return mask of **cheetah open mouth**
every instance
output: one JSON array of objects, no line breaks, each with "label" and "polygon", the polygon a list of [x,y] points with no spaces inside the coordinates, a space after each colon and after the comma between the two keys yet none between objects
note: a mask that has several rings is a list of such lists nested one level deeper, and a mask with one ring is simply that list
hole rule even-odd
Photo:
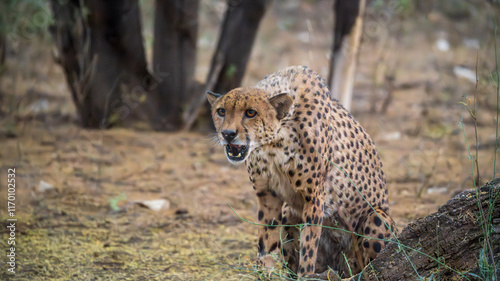
[{"label": "cheetah open mouth", "polygon": [[231,161],[240,161],[244,160],[248,152],[248,146],[244,145],[240,145],[228,144],[226,146],[226,152],[227,158]]}]

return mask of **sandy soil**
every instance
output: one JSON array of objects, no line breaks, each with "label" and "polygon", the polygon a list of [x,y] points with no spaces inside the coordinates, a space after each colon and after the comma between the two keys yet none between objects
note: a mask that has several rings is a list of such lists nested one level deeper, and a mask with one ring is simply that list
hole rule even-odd
[{"label": "sandy soil", "polygon": [[[201,280],[251,280],[252,269],[249,263],[255,258],[257,226],[252,225],[256,212],[256,201],[244,167],[229,165],[220,147],[213,146],[210,134],[192,132],[166,133],[125,129],[102,130],[84,130],[77,126],[73,106],[61,70],[50,57],[50,39],[34,39],[12,51],[7,60],[7,68],[0,76],[0,180],[0,216],[6,220],[7,168],[16,168],[17,275],[8,275],[3,264],[0,279],[33,280],[55,279],[68,280]],[[472,6],[466,19],[457,20],[444,9],[432,9],[425,13],[387,7],[375,8],[370,6],[360,57],[352,113],[375,140],[385,166],[390,194],[391,213],[401,230],[409,222],[433,212],[458,192],[472,187],[471,163],[460,121],[462,117],[469,145],[475,145],[474,125],[470,116],[459,102],[477,99],[478,111],[479,166],[482,183],[493,178],[495,132],[496,88],[490,74],[494,72],[493,33],[490,20],[480,15],[488,8]],[[244,84],[251,85],[266,75],[288,65],[304,64],[326,75],[332,18],[328,1],[290,1],[286,4],[274,5],[263,22]],[[205,76],[215,42],[223,8],[217,0],[202,4],[197,77],[202,80]],[[478,85],[453,73],[457,65],[478,73]],[[151,4],[145,0],[145,43],[150,48]],[[163,200],[163,208],[157,211],[147,208],[145,200]],[[441,51],[435,45],[440,38],[450,43],[450,50]],[[0,248],[5,249],[9,232],[2,230]],[[53,188],[42,191],[43,181]],[[479,51],[470,45],[480,45]]]}]

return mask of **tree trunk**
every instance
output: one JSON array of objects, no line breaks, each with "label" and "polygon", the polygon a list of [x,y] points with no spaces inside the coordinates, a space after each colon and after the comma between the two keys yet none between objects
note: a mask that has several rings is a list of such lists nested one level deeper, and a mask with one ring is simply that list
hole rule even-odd
[{"label": "tree trunk", "polygon": [[352,95],[356,69],[357,60],[361,39],[363,22],[363,18],[366,2],[366,0],[354,0],[350,1],[336,0],[334,6],[334,25],[333,40],[329,70],[328,80],[328,84],[330,88],[332,98],[338,99],[348,111],[350,110],[352,99]]},{"label": "tree trunk", "polygon": [[7,38],[8,20],[9,20],[7,15],[11,13],[10,12],[9,6],[12,4],[7,1],[2,1],[4,2],[0,2],[0,72],[3,68],[3,64],[5,63],[6,56]]},{"label": "tree trunk", "polygon": [[[225,14],[217,47],[213,56],[210,69],[206,81],[206,89],[218,93],[225,93],[241,85],[242,81],[260,23],[271,1],[267,0],[254,0],[250,1],[242,0],[229,0]],[[193,104],[192,109],[185,118],[186,122],[185,129],[189,129],[200,114],[202,105],[205,104],[205,119],[210,120],[209,113],[209,106],[205,99],[205,93],[199,93],[199,97]]]},{"label": "tree trunk", "polygon": [[[489,277],[483,268],[489,263],[492,268],[496,263],[497,273],[497,281],[500,276],[499,268],[500,262],[500,177],[481,187],[477,197],[475,190],[467,190],[461,193],[448,202],[435,213],[409,224],[397,238],[401,246],[390,241],[380,254],[365,269],[364,274],[357,275],[351,280],[478,280],[494,280],[491,271]],[[490,233],[489,242],[485,239],[483,227]],[[479,205],[486,215],[482,217]],[[494,264],[490,257],[494,257]]]},{"label": "tree trunk", "polygon": [[[213,56],[207,82],[211,76],[216,76],[216,83],[211,90],[217,93],[225,93],[241,85],[241,84],[251,52],[258,28],[268,6],[270,1],[266,0],[244,1],[229,1],[227,9],[224,18],[222,29],[216,50]],[[221,63],[221,67],[217,66]]]},{"label": "tree trunk", "polygon": [[154,35],[153,58],[153,68],[158,82],[159,100],[158,118],[165,129],[169,130],[173,130],[181,128],[182,122],[182,109],[186,103],[190,101],[193,94],[193,80],[195,68],[198,24],[198,12],[199,0],[156,0]]},{"label": "tree trunk", "polygon": [[[142,43],[140,18],[137,0],[108,1],[90,0],[84,1],[85,8],[81,6],[81,2],[77,0],[71,0],[62,4],[56,0],[51,1],[53,13],[56,20],[54,25],[51,29],[59,52],[58,62],[63,66],[81,122],[83,127],[100,128],[107,128],[117,123],[123,123],[125,119],[131,117],[149,88],[152,80],[146,68],[145,52]],[[88,16],[83,12],[88,10]]]},{"label": "tree trunk", "polygon": [[[6,40],[4,32],[3,33],[1,26],[0,29],[0,71],[5,61],[6,53]],[[1,22],[0,20],[0,24],[2,24]]]},{"label": "tree trunk", "polygon": [[[78,0],[72,0],[62,5],[58,0],[53,0],[50,2],[55,21],[49,28],[55,43],[57,52],[55,59],[63,68],[68,85],[70,89],[71,95],[81,122],[84,123],[82,104],[80,90],[83,77],[82,72],[83,64],[84,60],[83,53],[86,46],[86,38],[88,33],[88,29],[81,13],[82,9]],[[79,62],[79,54],[83,54],[82,55]]]}]

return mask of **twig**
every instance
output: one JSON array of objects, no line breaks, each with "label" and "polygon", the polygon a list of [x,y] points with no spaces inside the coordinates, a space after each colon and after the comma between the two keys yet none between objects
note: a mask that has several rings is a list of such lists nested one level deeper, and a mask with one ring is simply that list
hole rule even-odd
[{"label": "twig", "polygon": [[[476,58],[476,83],[474,93],[474,118],[475,140],[475,148],[476,152],[475,159],[477,175],[477,179],[475,180],[476,186],[476,192],[478,199],[478,203],[481,217],[482,217],[484,228],[485,241],[484,242],[489,251],[492,260],[492,264],[495,265],[494,260],[494,254],[492,248],[490,239],[489,234],[488,226],[485,214],[482,205],[479,201],[479,196],[478,194],[480,186],[480,179],[478,159],[478,149],[479,145],[478,141],[477,124],[477,95],[478,77],[477,73],[478,65],[478,51],[477,49]],[[498,69],[497,71],[497,78],[498,76]],[[495,155],[496,157],[496,150]],[[496,39],[495,42],[496,45]],[[496,47],[495,50],[496,53]],[[497,128],[498,131],[498,125]]]},{"label": "twig", "polygon": [[[466,143],[466,145],[468,152],[468,158],[470,159],[471,163],[473,183],[477,199],[478,204],[478,208],[482,219],[481,227],[483,231],[485,237],[484,243],[485,243],[491,257],[494,266],[494,254],[491,245],[489,237],[488,227],[486,219],[484,215],[484,211],[483,211],[479,196],[479,188],[476,184],[476,182],[474,179],[474,162],[470,149],[463,122],[463,115],[460,122],[461,129]],[[470,114],[470,110],[466,107]]]},{"label": "twig", "polygon": [[477,129],[478,125],[477,124],[477,95],[478,77],[477,73],[478,71],[478,67],[477,69],[478,63],[478,51],[477,49],[476,56],[476,81],[474,93],[474,117],[473,115],[475,134],[475,154],[476,172],[477,170],[475,182],[476,180],[476,186],[480,187],[480,176],[478,160],[478,150],[479,145]]},{"label": "twig", "polygon": [[218,244],[215,240],[211,241],[225,254],[225,256],[230,263],[231,261],[231,266],[234,266],[235,264],[234,262],[229,255],[225,252],[224,251]]},{"label": "twig", "polygon": [[383,101],[380,111],[381,114],[385,115],[389,106],[392,102],[393,98],[394,87],[394,83],[395,77],[392,75],[388,75],[390,76],[386,76],[385,79],[387,90],[387,95],[385,99]]},{"label": "twig", "polygon": [[497,25],[495,20],[494,38],[495,54],[495,61],[497,84],[496,82],[497,98],[497,103],[496,101],[497,106],[496,127],[495,149],[494,152],[493,178],[496,178],[496,156],[498,149],[498,144],[499,120],[499,115],[500,107],[499,109],[500,95],[500,75],[498,70],[497,49],[497,35],[496,37],[497,29]]}]

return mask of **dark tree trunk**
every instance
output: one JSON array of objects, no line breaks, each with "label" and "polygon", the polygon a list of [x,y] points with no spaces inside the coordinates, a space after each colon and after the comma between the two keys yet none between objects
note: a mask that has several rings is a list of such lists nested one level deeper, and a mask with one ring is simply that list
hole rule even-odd
[{"label": "dark tree trunk", "polygon": [[54,14],[55,22],[50,28],[58,52],[56,60],[63,68],[68,85],[70,89],[72,98],[76,108],[79,117],[82,124],[87,123],[83,116],[83,96],[81,93],[82,84],[84,79],[82,69],[86,68],[85,62],[84,51],[88,46],[88,40],[86,40],[88,33],[88,29],[82,15],[82,8],[78,0],[71,0],[64,4],[60,4],[58,0],[51,0],[51,8]]},{"label": "dark tree trunk", "polygon": [[[5,35],[3,32],[1,26],[0,29],[0,70],[3,65],[5,61],[6,53],[6,42]],[[0,20],[0,24],[2,24],[1,22]]]},{"label": "dark tree trunk", "polygon": [[88,10],[88,16],[83,14],[84,8],[80,6],[81,2],[77,0],[72,0],[62,4],[58,1],[52,0],[52,9],[56,20],[52,30],[59,53],[58,61],[63,66],[81,122],[82,126],[96,128],[106,128],[117,123],[123,123],[125,119],[135,115],[143,94],[145,95],[151,83],[151,77],[147,71],[144,49],[142,43],[140,18],[137,0],[110,1],[88,0],[83,2]]},{"label": "dark tree trunk", "polygon": [[7,44],[6,39],[7,31],[6,33],[7,25],[7,17],[6,13],[10,12],[9,11],[8,7],[9,5],[7,1],[3,2],[0,2],[0,70],[1,70],[6,58],[6,48]]},{"label": "dark tree trunk", "polygon": [[[485,276],[485,270],[481,271],[479,265],[488,263],[493,267],[491,256],[493,255],[497,270],[497,279],[500,275],[499,269],[500,263],[500,177],[482,187],[476,197],[476,190],[468,190],[461,193],[448,202],[435,213],[409,224],[398,237],[399,243],[404,246],[400,247],[395,243],[390,242],[372,263],[372,266],[366,266],[364,273],[354,277],[353,280],[392,280],[446,280],[492,280],[490,276]],[[486,241],[482,227],[486,227],[490,235],[489,245]],[[480,214],[479,205],[486,215],[484,219]]]},{"label": "dark tree trunk", "polygon": [[190,101],[193,94],[193,81],[195,68],[198,24],[198,12],[199,0],[157,0],[156,5],[154,31],[153,62],[153,69],[158,82],[159,100],[158,118],[165,129],[170,130],[180,129],[182,123],[182,109],[186,103]]},{"label": "dark tree trunk", "polygon": [[[1,75],[4,69],[4,65],[6,56],[6,39],[5,34],[3,30],[3,26],[0,26],[0,75]],[[3,20],[1,13],[0,16],[0,25],[5,25],[5,21],[4,23]],[[0,103],[3,103],[3,94],[0,90]],[[4,113],[1,107],[0,108],[0,117],[3,117]]]},{"label": "dark tree trunk", "polygon": [[[212,91],[219,93],[225,93],[241,85],[242,81],[260,23],[271,1],[267,0],[229,0],[226,12],[224,18],[217,47],[213,56],[210,69],[206,81],[206,89]],[[209,112],[208,102],[205,102],[205,93],[199,93],[200,98],[194,102],[193,109],[186,118],[186,124],[185,128],[189,129],[200,113],[200,109],[204,103],[206,111]],[[205,115],[206,119],[210,119],[209,115]]]},{"label": "dark tree trunk", "polygon": [[241,84],[251,52],[258,28],[268,6],[270,2],[269,0],[240,0],[238,1],[228,1],[228,7],[225,14],[222,29],[216,50],[213,56],[207,82],[212,76],[216,77],[215,84],[211,90],[218,93],[225,93],[241,85]]}]

